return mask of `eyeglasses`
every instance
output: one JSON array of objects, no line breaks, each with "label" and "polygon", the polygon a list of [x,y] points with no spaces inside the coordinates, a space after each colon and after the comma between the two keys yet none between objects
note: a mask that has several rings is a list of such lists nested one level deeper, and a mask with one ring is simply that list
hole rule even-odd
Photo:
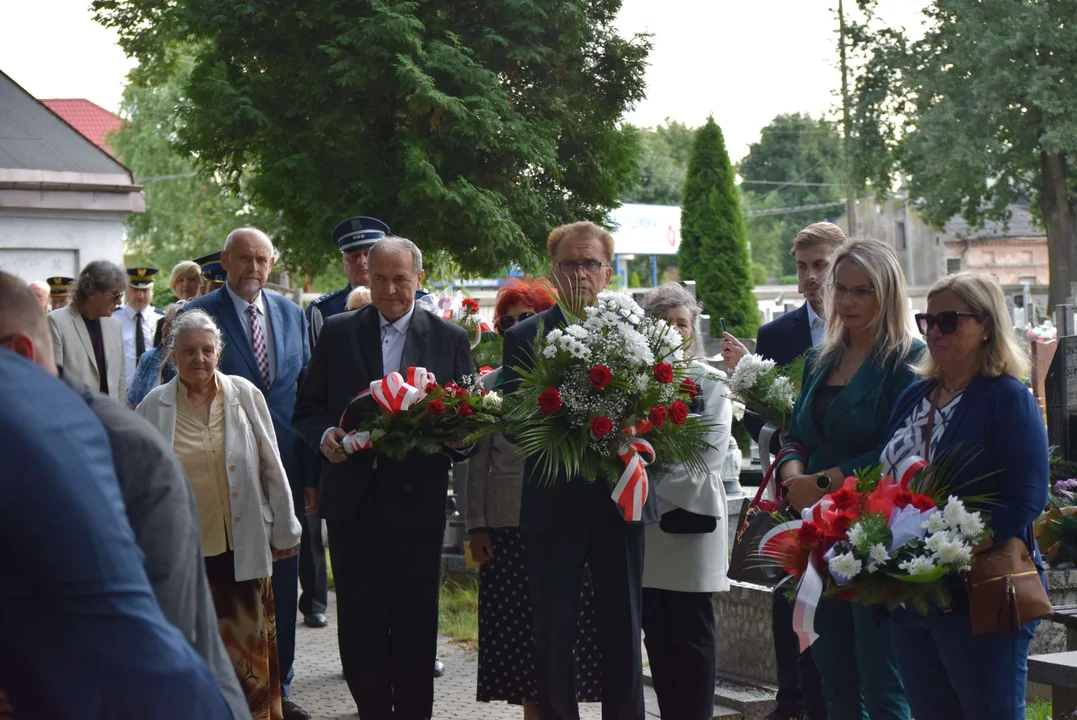
[{"label": "eyeglasses", "polygon": [[536,313],[531,311],[523,311],[517,318],[510,315],[503,315],[498,321],[498,328],[503,333],[507,331],[516,324],[536,315]]},{"label": "eyeglasses", "polygon": [[961,317],[973,317],[982,323],[984,316],[976,313],[953,311],[945,311],[934,315],[922,313],[914,315],[917,326],[922,334],[926,336],[936,325],[942,334],[952,334],[957,330]]},{"label": "eyeglasses", "polygon": [[111,298],[114,303],[119,302],[123,295],[123,291],[111,292]]},{"label": "eyeglasses", "polygon": [[843,303],[847,297],[851,297],[855,304],[862,304],[868,301],[875,293],[875,289],[871,287],[860,287],[849,289],[836,284],[832,286],[835,299],[838,304]]},{"label": "eyeglasses", "polygon": [[584,275],[597,275],[606,265],[599,261],[589,260],[583,262],[565,261],[558,263],[557,266],[561,273],[566,276],[575,276],[581,269]]}]

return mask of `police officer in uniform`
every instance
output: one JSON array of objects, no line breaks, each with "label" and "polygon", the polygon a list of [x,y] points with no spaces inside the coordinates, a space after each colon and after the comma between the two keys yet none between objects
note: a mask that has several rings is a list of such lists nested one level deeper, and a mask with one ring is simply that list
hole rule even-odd
[{"label": "police officer in uniform", "polygon": [[193,260],[201,267],[201,273],[203,280],[203,287],[200,295],[204,295],[221,287],[226,283],[227,278],[227,274],[220,261],[221,252],[217,251],[208,255]]},{"label": "police officer in uniform", "polygon": [[71,290],[75,283],[75,279],[61,276],[55,276],[45,279],[50,289],[50,296],[51,310],[58,310],[67,306],[71,301]]}]

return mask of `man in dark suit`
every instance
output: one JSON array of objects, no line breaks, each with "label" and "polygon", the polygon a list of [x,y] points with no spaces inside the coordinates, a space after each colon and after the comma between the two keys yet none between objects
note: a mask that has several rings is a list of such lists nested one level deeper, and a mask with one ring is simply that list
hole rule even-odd
[{"label": "man in dark suit", "polygon": [[[832,254],[846,239],[843,231],[833,223],[819,222],[805,228],[796,235],[791,253],[796,260],[799,291],[807,301],[793,313],[787,313],[762,326],[757,335],[756,354],[775,361],[779,366],[786,365],[823,341],[826,323],[823,314],[823,290]],[[779,688],[777,709],[767,716],[767,720],[784,720],[806,717],[810,720],[826,720],[826,711],[817,670],[809,650],[799,654],[799,644],[793,628],[793,607],[782,592],[774,592],[772,598],[772,624]],[[747,348],[729,333],[723,333],[722,356],[730,371],[734,370],[740,359],[748,353]],[[755,441],[760,443],[764,425],[758,417],[746,415],[744,424]],[[775,430],[771,435],[767,448],[773,458],[781,449],[781,433]]]},{"label": "man in dark suit", "polygon": [[297,401],[293,421],[302,438],[331,462],[322,477],[317,504],[328,525],[330,550],[337,593],[339,649],[344,673],[362,720],[419,720],[431,718],[434,692],[429,660],[436,652],[438,595],[446,514],[445,507],[452,452],[430,456],[416,453],[399,462],[372,450],[347,456],[339,444],[346,431],[338,426],[345,409],[359,392],[390,372],[420,365],[433,373],[441,384],[473,373],[467,332],[415,306],[415,294],[423,277],[421,252],[411,241],[389,236],[376,243],[369,256],[372,303],[358,310],[336,314],[325,321]]},{"label": "man in dark suit", "polygon": [[[642,569],[644,552],[644,523],[658,521],[654,493],[649,494],[641,524],[625,522],[607,483],[561,473],[553,484],[540,485],[533,457],[525,462],[520,524],[527,541],[529,586],[534,612],[538,701],[544,720],[579,720],[573,654],[576,637],[576,613],[566,611],[579,605],[585,563],[588,559],[595,592],[602,663],[602,715],[606,720],[644,720],[641,648]],[[590,222],[579,222],[555,228],[546,243],[552,265],[551,278],[560,289],[563,301],[582,312],[608,284],[612,276],[613,239],[608,231]],[[511,394],[519,384],[517,369],[531,365],[530,351],[540,330],[545,334],[569,322],[561,308],[556,306],[511,328],[504,337],[504,391]]]},{"label": "man in dark suit", "polygon": [[[200,308],[215,319],[226,341],[218,367],[223,374],[240,376],[256,384],[263,392],[273,420],[279,452],[290,483],[297,515],[303,516],[305,475],[296,449],[297,436],[291,424],[299,379],[311,356],[302,309],[290,300],[262,291],[275,259],[272,243],[262,231],[248,227],[231,231],[221,253],[221,262],[227,273],[227,282],[224,286],[186,304],[180,312]],[[289,698],[295,650],[295,632],[298,598],[298,556],[274,562],[273,582],[283,709],[285,720],[305,720],[311,716]]]}]

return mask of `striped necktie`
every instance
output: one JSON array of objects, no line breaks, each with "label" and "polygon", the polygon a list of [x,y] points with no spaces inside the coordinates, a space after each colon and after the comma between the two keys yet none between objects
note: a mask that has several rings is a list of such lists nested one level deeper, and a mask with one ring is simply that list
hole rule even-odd
[{"label": "striped necktie", "polygon": [[258,310],[254,304],[249,304],[246,310],[250,319],[252,348],[264,382],[264,387],[268,390],[270,383],[269,364],[264,332]]}]

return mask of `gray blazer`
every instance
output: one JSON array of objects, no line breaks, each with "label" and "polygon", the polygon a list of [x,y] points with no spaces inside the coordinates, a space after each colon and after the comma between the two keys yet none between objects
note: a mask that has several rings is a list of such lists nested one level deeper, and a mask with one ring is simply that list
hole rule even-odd
[{"label": "gray blazer", "polygon": [[144,567],[165,618],[178,629],[209,665],[236,720],[250,720],[251,716],[246,699],[220,637],[217,618],[204,567],[197,511],[192,491],[182,467],[161,435],[153,426],[135,413],[75,378],[65,374],[64,381],[82,396],[104,427],[111,445],[113,460],[128,519],[144,556]]},{"label": "gray blazer", "polygon": [[[64,368],[67,376],[77,379],[95,390],[100,387],[99,368],[85,321],[73,303],[66,307],[50,312],[48,318],[52,338],[55,364]],[[106,363],[109,395],[121,402],[126,402],[128,381],[125,368],[122,326],[119,320],[113,317],[101,317],[100,323]]]},{"label": "gray blazer", "polygon": [[[475,455],[468,460],[466,496],[466,527],[468,531],[519,526],[524,459],[515,446],[499,434],[482,440]],[[501,372],[500,368],[483,377],[481,381],[485,389],[491,390],[500,378]]]}]

